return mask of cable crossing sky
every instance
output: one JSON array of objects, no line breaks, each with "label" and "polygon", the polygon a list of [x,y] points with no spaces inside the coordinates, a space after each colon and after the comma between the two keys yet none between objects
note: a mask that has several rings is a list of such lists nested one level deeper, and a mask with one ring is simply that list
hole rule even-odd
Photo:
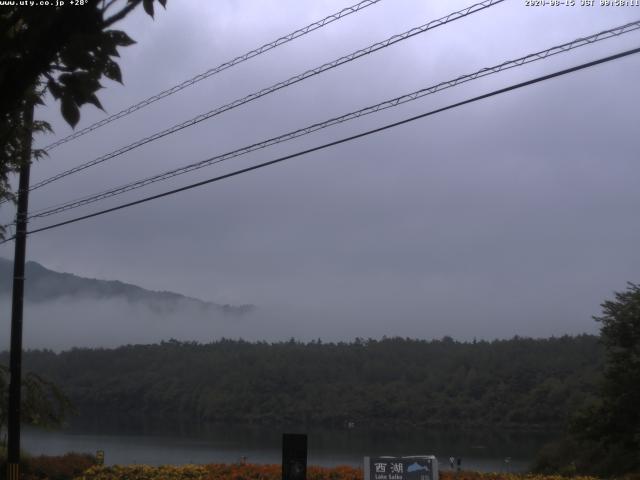
[{"label": "cable crossing sky", "polygon": [[49,151],[63,144],[80,137],[103,126],[126,116],[155,102],[178,92],[216,74],[291,41],[354,13],[358,12],[382,0],[365,0],[346,8],[266,44],[208,70],[185,81],[137,103],[71,134],[45,147],[44,150]]},{"label": "cable crossing sky", "polygon": [[[34,234],[91,218],[168,196],[242,174],[288,160],[371,135],[380,132],[465,105],[545,81],[635,54],[640,53],[640,47],[638,47],[562,70],[503,88],[437,109],[396,122],[392,123],[315,147],[301,151],[266,162],[185,186],[97,212],[29,231],[27,234]],[[6,243],[14,238],[10,238],[0,243]]]},{"label": "cable crossing sky", "polygon": [[505,0],[486,0],[480,3],[475,4],[399,34],[393,36],[330,62],[292,77],[227,104],[161,131],[85,163],[46,179],[33,185],[30,191],[40,188],[48,184],[121,155],[146,144],[202,122],[237,107],[309,78],[405,40],[451,22],[468,16],[503,2]]},{"label": "cable crossing sky", "polygon": [[481,69],[473,73],[460,76],[454,79],[441,82],[435,85],[339,116],[247,146],[194,163],[101,192],[37,211],[30,215],[28,219],[41,218],[83,206],[186,173],[209,166],[261,149],[303,136],[322,129],[403,104],[470,81],[551,57],[561,53],[565,53],[583,46],[588,45],[640,29],[640,20],[632,22],[584,37],[512,60]]}]

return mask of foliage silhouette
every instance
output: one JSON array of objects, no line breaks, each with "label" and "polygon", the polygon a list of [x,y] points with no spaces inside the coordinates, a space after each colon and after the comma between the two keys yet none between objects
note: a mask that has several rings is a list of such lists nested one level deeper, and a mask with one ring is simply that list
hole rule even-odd
[{"label": "foliage silhouette", "polygon": [[[125,32],[111,29],[112,25],[123,19],[140,4],[149,15],[154,15],[154,0],[126,0],[126,2],[93,0],[85,0],[84,5],[70,8],[69,6],[34,8],[17,5],[3,7],[0,11],[0,93],[0,199],[14,199],[8,180],[9,174],[16,171],[24,160],[25,140],[37,132],[52,131],[48,122],[36,121],[33,126],[26,125],[24,111],[32,104],[41,104],[44,93],[48,91],[60,104],[62,117],[73,127],[79,122],[81,106],[90,104],[103,109],[96,93],[102,86],[99,81],[103,77],[122,83],[122,74],[115,60],[118,55],[118,49],[135,43]],[[39,158],[46,153],[42,150],[34,150],[34,158]],[[156,0],[164,7],[167,0]]]}]

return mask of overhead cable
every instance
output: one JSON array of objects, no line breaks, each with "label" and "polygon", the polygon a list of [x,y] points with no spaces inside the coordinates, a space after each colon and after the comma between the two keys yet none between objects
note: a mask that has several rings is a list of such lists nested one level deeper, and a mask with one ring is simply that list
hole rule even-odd
[{"label": "overhead cable", "polygon": [[241,63],[318,29],[377,3],[382,0],[365,0],[341,10],[324,18],[268,43],[226,62],[219,65],[148,98],[71,134],[45,147],[44,150],[49,151],[63,144],[80,137],[103,126],[128,115],[166,97],[174,94],[203,80]]},{"label": "overhead cable", "polygon": [[442,82],[395,98],[317,123],[247,146],[194,163],[139,180],[95,194],[87,196],[34,212],[29,218],[41,218],[86,205],[186,173],[209,166],[274,145],[306,135],[319,130],[400,105],[455,86],[509,69],[521,66],[584,46],[640,29],[640,20],[606,30],[512,60],[511,60]]},{"label": "overhead cable", "polygon": [[161,131],[85,163],[41,181],[33,185],[29,190],[34,190],[70,175],[99,164],[161,138],[197,124],[227,111],[319,74],[412,37],[423,33],[503,2],[505,0],[484,0],[483,2],[472,5],[466,8],[449,14],[441,18],[389,38],[317,67],[265,88],[227,104]]},{"label": "overhead cable", "polygon": [[[415,116],[347,137],[259,164],[175,189],[86,215],[32,230],[26,233],[31,234],[45,231],[91,218],[151,201],[232,177],[298,157],[361,138],[421,119],[430,116],[465,105],[558,77],[594,66],[635,54],[640,53],[640,47],[632,49],[585,63],[503,88]],[[10,238],[0,243],[6,243],[14,238]]]}]

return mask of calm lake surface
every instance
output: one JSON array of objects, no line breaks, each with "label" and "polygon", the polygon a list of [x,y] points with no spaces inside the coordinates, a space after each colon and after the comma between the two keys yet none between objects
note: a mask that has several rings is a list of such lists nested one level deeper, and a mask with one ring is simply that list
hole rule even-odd
[{"label": "calm lake surface", "polygon": [[341,465],[362,466],[363,456],[432,454],[438,456],[440,469],[449,469],[449,456],[461,457],[463,469],[483,471],[526,471],[541,446],[554,436],[539,432],[510,432],[495,430],[460,430],[440,428],[429,430],[381,430],[357,426],[353,429],[333,430],[290,428],[255,428],[224,426],[192,426],[176,425],[162,426],[120,425],[116,422],[73,425],[63,430],[50,431],[28,428],[23,429],[22,447],[31,454],[61,454],[72,451],[95,453],[97,449],[105,451],[105,464],[147,464],[152,465],[198,463],[233,463],[246,456],[249,463],[272,464],[281,462],[281,433],[308,433],[308,463],[312,465],[331,466]]}]

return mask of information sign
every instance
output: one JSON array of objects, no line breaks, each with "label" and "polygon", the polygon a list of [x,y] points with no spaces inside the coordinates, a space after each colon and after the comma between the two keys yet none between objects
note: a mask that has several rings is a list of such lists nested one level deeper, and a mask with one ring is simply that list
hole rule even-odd
[{"label": "information sign", "polygon": [[418,455],[412,456],[393,457],[391,456],[371,457],[364,457],[364,480],[438,480],[438,471],[437,458],[432,455]]}]

